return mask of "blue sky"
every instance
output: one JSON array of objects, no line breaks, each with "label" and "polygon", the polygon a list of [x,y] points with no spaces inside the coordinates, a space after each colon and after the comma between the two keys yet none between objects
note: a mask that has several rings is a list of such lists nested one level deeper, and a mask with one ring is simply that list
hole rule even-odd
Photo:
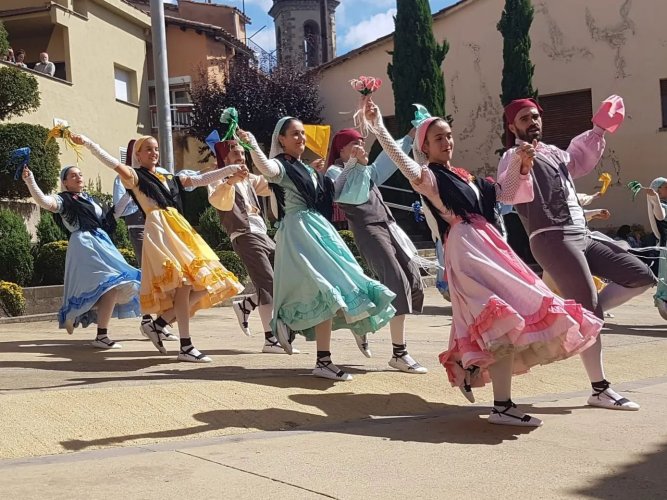
[{"label": "blue sky", "polygon": [[[340,4],[336,11],[337,35],[337,55],[341,55],[368,42],[376,39],[393,31],[393,21],[392,17],[396,11],[396,0],[341,0]],[[275,35],[272,19],[267,13],[272,4],[272,0],[245,0],[245,12],[252,19],[252,24],[247,27],[250,37],[261,28],[266,27],[251,39],[270,52],[275,49]],[[457,0],[430,0],[431,10],[435,12],[454,3]],[[243,6],[243,0],[214,0],[218,3],[234,6],[242,10]]]}]

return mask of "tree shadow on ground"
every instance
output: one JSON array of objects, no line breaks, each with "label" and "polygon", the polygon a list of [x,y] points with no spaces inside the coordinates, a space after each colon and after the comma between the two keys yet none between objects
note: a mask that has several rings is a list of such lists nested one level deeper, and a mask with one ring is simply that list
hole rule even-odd
[{"label": "tree shadow on ground", "polygon": [[591,479],[589,486],[572,491],[571,494],[582,497],[607,500],[611,499],[646,498],[665,498],[667,490],[667,479],[665,479],[665,470],[667,470],[667,441],[656,451],[637,456],[636,462],[627,464],[623,466],[619,465],[614,467],[614,473],[599,477],[595,480]]},{"label": "tree shadow on ground", "polygon": [[[237,410],[217,410],[194,414],[193,419],[202,424],[191,427],[110,437],[90,440],[69,440],[60,442],[64,448],[71,451],[79,451],[90,447],[113,446],[136,440],[157,440],[161,439],[191,437],[202,433],[233,428],[268,431],[293,430],[327,432],[383,438],[403,442],[477,444],[496,445],[532,432],[535,428],[490,425],[481,417],[488,414],[488,408],[470,406],[463,407],[431,402],[413,394],[395,393],[386,395],[372,394],[335,393],[331,394],[304,394],[292,395],[289,399],[302,405],[313,407],[326,415],[297,410],[276,408]],[[569,413],[569,408],[556,408],[554,412]],[[411,415],[403,416],[408,408]]]},{"label": "tree shadow on ground", "polygon": [[423,307],[422,315],[442,316],[446,316],[451,317],[452,315],[452,306],[431,306],[427,305]]}]

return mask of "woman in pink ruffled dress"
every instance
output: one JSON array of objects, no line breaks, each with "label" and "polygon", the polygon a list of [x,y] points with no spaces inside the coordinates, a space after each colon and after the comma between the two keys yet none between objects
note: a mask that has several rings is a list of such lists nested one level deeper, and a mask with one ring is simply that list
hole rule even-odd
[{"label": "woman in pink ruffled dress", "polygon": [[445,262],[451,297],[453,314],[449,346],[439,357],[453,386],[458,386],[470,401],[474,401],[471,388],[480,387],[491,380],[493,386],[494,404],[488,419],[490,423],[535,427],[542,425],[541,420],[521,412],[511,400],[511,379],[513,374],[522,374],[534,366],[564,359],[579,353],[593,344],[602,326],[602,321],[576,303],[558,297],[532,272],[510,248],[496,229],[495,203],[508,199],[519,200],[523,193],[529,194],[530,178],[520,165],[502,186],[472,175],[463,169],[451,167],[451,160],[454,142],[449,124],[441,118],[431,116],[420,105],[416,114],[417,131],[413,147],[414,160],[407,156],[397,145],[384,126],[377,106],[371,100],[365,107],[366,118],[371,124],[381,145],[418,193],[422,194],[436,218],[446,247]]}]

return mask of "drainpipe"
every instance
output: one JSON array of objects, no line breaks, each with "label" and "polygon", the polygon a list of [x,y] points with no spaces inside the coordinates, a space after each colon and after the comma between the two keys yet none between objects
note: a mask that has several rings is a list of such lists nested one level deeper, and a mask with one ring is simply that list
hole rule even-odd
[{"label": "drainpipe", "polygon": [[329,13],[328,4],[327,0],[320,0],[320,27],[322,43],[322,62],[323,64],[329,61],[329,42],[328,44],[329,36],[328,34],[329,30]]},{"label": "drainpipe", "polygon": [[158,131],[160,147],[160,166],[174,173],[174,161],[172,135],[172,127],[170,101],[169,87],[165,21],[163,0],[150,0],[153,56],[156,90]]}]

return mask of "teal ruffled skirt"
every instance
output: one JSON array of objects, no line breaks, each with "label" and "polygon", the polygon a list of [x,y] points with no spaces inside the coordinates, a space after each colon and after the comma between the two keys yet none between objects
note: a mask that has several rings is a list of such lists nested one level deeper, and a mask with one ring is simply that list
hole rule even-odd
[{"label": "teal ruffled skirt", "polygon": [[274,332],[276,316],[293,330],[302,333],[309,340],[314,340],[314,325],[333,318],[333,329],[348,329],[358,335],[374,332],[386,325],[395,314],[395,310],[391,304],[395,296],[387,287],[365,275],[351,252],[332,225],[320,213],[309,210],[303,210],[284,216],[276,235],[274,286]]}]

